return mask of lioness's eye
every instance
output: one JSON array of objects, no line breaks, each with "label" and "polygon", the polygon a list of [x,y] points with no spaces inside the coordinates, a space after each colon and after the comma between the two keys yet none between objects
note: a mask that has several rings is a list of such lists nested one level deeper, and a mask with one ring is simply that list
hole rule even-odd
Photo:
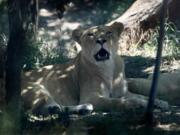
[{"label": "lioness's eye", "polygon": [[92,37],[95,35],[92,33],[88,33],[87,36]]},{"label": "lioness's eye", "polygon": [[106,34],[108,36],[112,36],[112,32],[111,31],[107,31]]}]

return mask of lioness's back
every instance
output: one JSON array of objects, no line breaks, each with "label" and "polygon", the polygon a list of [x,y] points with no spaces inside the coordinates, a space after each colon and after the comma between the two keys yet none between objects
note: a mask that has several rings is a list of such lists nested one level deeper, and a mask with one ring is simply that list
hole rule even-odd
[{"label": "lioness's back", "polygon": [[23,92],[23,91],[28,89],[29,88],[34,87],[34,85],[43,86],[41,87],[37,87],[36,89],[32,89],[34,92],[35,90],[37,94],[39,90],[40,91],[44,91],[46,93],[50,93],[49,96],[53,97],[57,103],[65,105],[73,105],[78,103],[79,97],[79,90],[77,84],[77,74],[76,67],[77,57],[76,59],[69,62],[65,64],[61,64],[51,65],[40,68],[40,69],[27,72],[24,73],[22,77],[22,94]]}]

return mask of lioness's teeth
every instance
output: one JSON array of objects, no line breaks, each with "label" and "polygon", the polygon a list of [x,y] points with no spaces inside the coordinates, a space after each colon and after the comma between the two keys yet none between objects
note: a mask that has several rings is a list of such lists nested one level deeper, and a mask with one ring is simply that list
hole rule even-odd
[{"label": "lioness's teeth", "polygon": [[98,54],[97,57],[100,58],[102,57]]}]

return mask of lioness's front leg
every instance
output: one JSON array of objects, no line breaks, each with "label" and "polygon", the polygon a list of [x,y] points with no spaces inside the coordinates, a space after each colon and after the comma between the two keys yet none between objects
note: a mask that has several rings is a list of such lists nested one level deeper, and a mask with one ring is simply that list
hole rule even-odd
[{"label": "lioness's front leg", "polygon": [[21,93],[25,110],[29,110],[35,114],[38,115],[49,115],[51,113],[57,113],[62,111],[62,106],[61,106],[57,103],[55,101],[51,96],[50,94],[43,85],[39,84],[36,84],[32,82],[33,83],[29,82],[24,86],[22,87],[22,91]]},{"label": "lioness's front leg", "polygon": [[[143,108],[147,108],[148,98],[142,95],[134,94],[128,91],[122,93],[123,92],[118,92],[120,93],[118,97],[111,97],[108,89],[109,88],[103,87],[101,89],[101,85],[99,85],[95,82],[91,81],[90,83],[89,81],[89,87],[85,87],[87,86],[86,82],[81,92],[80,100],[80,104],[89,103],[93,105],[95,111],[120,111],[128,109]],[[167,109],[168,107],[168,103],[164,101],[159,100],[155,100],[155,106],[156,108]],[[122,89],[119,89],[119,91],[122,91]],[[117,91],[116,95],[118,93]],[[104,83],[99,83],[102,84]],[[97,86],[92,86],[95,85]],[[105,86],[104,84],[103,86]]]},{"label": "lioness's front leg", "polygon": [[41,115],[46,116],[53,114],[59,114],[63,113],[72,114],[77,114],[84,115],[88,114],[92,112],[93,108],[91,104],[86,104],[70,106],[63,106],[62,104],[58,104],[51,95],[46,89],[43,85],[29,82],[30,83],[27,83],[26,87],[23,87],[22,93],[21,93],[25,109],[26,110],[30,110],[33,114],[37,115]]},{"label": "lioness's front leg", "polygon": [[133,98],[124,97],[118,98],[113,98],[97,96],[95,97],[89,98],[89,99],[85,101],[81,101],[81,103],[91,103],[93,105],[94,109],[94,111],[111,112],[111,111],[116,112],[117,112],[128,109],[133,109],[142,107],[142,108],[146,107],[147,101],[145,100],[137,100]]},{"label": "lioness's front leg", "polygon": [[[86,100],[80,102],[83,103],[89,103],[93,105],[95,111],[102,111],[109,112],[113,111],[118,112],[124,110],[131,109],[142,108],[146,108],[148,102],[147,97],[141,96],[142,95],[129,94],[131,95],[124,96],[120,98],[114,98],[99,96],[92,97]],[[168,103],[164,101],[159,100],[155,100],[155,107],[157,108],[164,109],[168,109]]]},{"label": "lioness's front leg", "polygon": [[[138,99],[138,96],[136,99],[136,97],[129,94],[128,95],[128,91],[122,93],[122,92],[118,95],[122,95],[118,97],[112,97],[111,95],[111,91],[107,88],[110,88],[103,82],[98,78],[96,78],[95,81],[90,81],[82,82],[85,84],[81,85],[80,102],[80,104],[89,103],[93,105],[95,111],[109,111],[107,112],[113,111],[118,112],[116,111],[121,111],[125,109],[136,108],[143,107],[145,108],[147,104],[147,102],[146,98],[142,98]],[[116,95],[118,93],[117,91]],[[121,90],[123,89],[118,89]]]}]

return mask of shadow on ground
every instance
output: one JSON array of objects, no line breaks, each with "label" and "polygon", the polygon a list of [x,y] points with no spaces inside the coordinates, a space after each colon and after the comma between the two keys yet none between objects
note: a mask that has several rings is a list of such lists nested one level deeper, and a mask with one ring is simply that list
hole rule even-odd
[{"label": "shadow on ground", "polygon": [[117,113],[95,113],[91,115],[85,116],[76,117],[75,119],[70,121],[69,125],[65,128],[60,121],[54,119],[49,121],[39,121],[37,124],[37,121],[32,123],[25,123],[27,124],[24,131],[24,135],[28,134],[29,135],[34,134],[34,133],[39,135],[43,134],[44,135],[52,134],[54,135],[62,133],[64,135],[137,135],[178,135],[180,132],[180,114],[179,116],[180,109],[175,107],[167,111],[156,110],[154,115],[155,115],[156,120],[157,124],[153,126],[155,127],[147,127],[142,123],[144,116],[144,109],[128,110]]},{"label": "shadow on ground", "polygon": [[123,56],[125,63],[125,69],[126,77],[131,78],[144,78],[149,77],[147,76],[151,74],[152,70],[150,71],[148,71],[148,68],[151,68],[151,70],[153,65],[154,67],[154,60],[155,59],[146,57],[140,56]]},{"label": "shadow on ground", "polygon": [[[134,56],[130,56],[124,55],[123,57],[125,64],[125,73],[127,78],[147,78],[148,76],[153,74],[155,63],[155,58],[151,57],[143,57],[142,55]],[[170,60],[166,57],[162,57],[161,65],[160,70],[161,73],[172,72],[179,70],[180,66],[180,61],[179,59],[175,60]]]}]

